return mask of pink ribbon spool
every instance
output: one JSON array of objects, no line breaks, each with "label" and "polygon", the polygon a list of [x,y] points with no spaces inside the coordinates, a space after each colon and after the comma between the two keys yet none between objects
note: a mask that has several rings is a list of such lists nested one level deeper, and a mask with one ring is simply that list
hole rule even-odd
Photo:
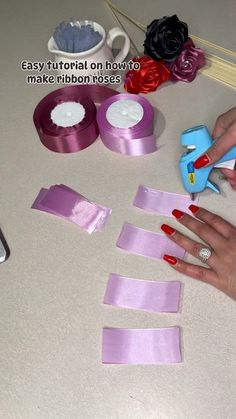
[{"label": "pink ribbon spool", "polygon": [[[79,151],[85,149],[95,141],[99,134],[99,129],[96,120],[96,107],[94,102],[101,103],[107,98],[118,94],[117,92],[109,88],[97,85],[90,85],[78,86],[69,86],[53,91],[42,99],[36,107],[34,112],[33,119],[40,139],[44,146],[53,151],[61,153],[70,153]],[[51,115],[53,109],[58,105],[67,102],[71,102],[80,103],[83,107],[85,111],[84,118],[79,123],[69,127],[62,127],[52,122]]]},{"label": "pink ribbon spool", "polygon": [[[148,154],[156,151],[156,138],[153,132],[154,118],[154,113],[153,108],[147,100],[141,96],[127,93],[124,93],[108,98],[101,106],[98,111],[97,120],[99,127],[101,139],[105,146],[111,150],[122,154],[135,156]],[[143,114],[142,119],[128,128],[121,128],[113,125],[109,122],[107,117],[109,108],[114,104],[118,102],[122,104],[122,100],[124,104],[129,103],[132,108],[132,102],[135,102],[142,106]]]}]

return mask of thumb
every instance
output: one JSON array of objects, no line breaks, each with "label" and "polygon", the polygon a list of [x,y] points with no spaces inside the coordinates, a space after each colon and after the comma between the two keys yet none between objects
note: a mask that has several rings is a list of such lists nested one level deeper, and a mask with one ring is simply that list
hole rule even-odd
[{"label": "thumb", "polygon": [[207,150],[205,154],[201,156],[195,161],[194,166],[197,169],[201,168],[214,163],[218,161],[221,157],[235,145],[236,145],[236,123],[233,123],[225,132],[220,138],[216,140],[212,146]]}]

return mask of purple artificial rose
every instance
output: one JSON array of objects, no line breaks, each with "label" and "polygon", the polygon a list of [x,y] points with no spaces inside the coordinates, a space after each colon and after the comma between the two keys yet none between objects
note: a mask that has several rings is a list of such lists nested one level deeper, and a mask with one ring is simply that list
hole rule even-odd
[{"label": "purple artificial rose", "polygon": [[205,57],[204,51],[200,48],[196,48],[190,37],[187,41],[183,46],[183,48],[179,56],[172,62],[167,64],[170,71],[170,79],[173,81],[178,81],[190,82],[194,80],[197,74],[197,71],[204,66],[206,62]]}]

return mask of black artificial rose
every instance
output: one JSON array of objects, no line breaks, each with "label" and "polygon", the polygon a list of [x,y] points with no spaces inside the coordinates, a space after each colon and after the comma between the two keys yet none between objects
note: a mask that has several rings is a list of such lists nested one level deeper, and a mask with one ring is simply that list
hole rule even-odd
[{"label": "black artificial rose", "polygon": [[144,53],[150,57],[157,61],[162,60],[170,61],[176,58],[180,53],[183,47],[183,44],[187,41],[188,37],[188,25],[178,19],[177,15],[174,15],[170,17],[164,17],[160,19],[155,19],[148,25],[146,34],[146,38],[144,42]]}]

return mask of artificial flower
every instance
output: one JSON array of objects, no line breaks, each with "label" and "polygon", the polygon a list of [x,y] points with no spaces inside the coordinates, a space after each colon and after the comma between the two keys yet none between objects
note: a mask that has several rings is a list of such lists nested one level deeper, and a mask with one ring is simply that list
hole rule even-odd
[{"label": "artificial flower", "polygon": [[139,70],[132,70],[128,71],[125,77],[124,84],[125,89],[130,93],[145,93],[152,92],[156,90],[158,86],[170,79],[170,73],[167,67],[163,61],[158,62],[146,56],[132,58],[132,61],[137,62],[141,65]]},{"label": "artificial flower", "polygon": [[188,38],[188,25],[178,19],[177,15],[172,15],[174,16],[166,17],[166,16],[160,19],[155,19],[149,24],[147,28],[146,37],[144,43],[144,53],[153,59],[158,61],[162,59],[168,61],[175,59],[179,55],[182,50],[184,44]]},{"label": "artificial flower", "polygon": [[179,56],[172,62],[168,64],[170,72],[170,76],[171,80],[175,81],[179,81],[190,82],[194,80],[197,74],[198,70],[204,66],[206,62],[205,57],[204,51],[200,48],[196,48],[190,37],[186,43],[185,43],[181,52]]}]

